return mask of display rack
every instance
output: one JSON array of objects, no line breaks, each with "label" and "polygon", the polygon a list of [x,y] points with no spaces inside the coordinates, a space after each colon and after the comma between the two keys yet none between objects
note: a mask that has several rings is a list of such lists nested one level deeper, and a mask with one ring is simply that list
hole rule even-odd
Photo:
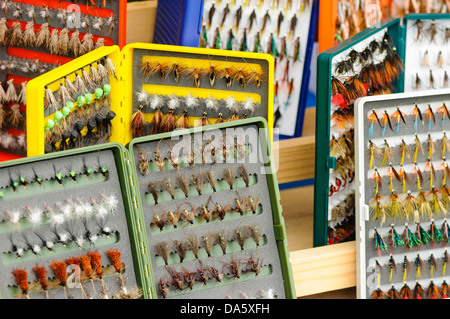
[{"label": "display rack", "polygon": [[[201,47],[218,49],[268,53],[274,56],[276,63],[275,77],[274,124],[278,129],[281,139],[301,136],[304,120],[304,116],[309,85],[311,59],[319,8],[319,1],[284,1],[276,3],[250,2],[244,0],[231,3],[205,0],[204,3],[191,1],[178,1],[159,3],[159,9],[157,19],[157,25],[154,36],[157,43],[192,46],[194,42]],[[201,22],[197,24],[198,9],[201,9]],[[310,28],[300,28],[300,25],[308,25]],[[188,10],[183,12],[182,7]]]}]

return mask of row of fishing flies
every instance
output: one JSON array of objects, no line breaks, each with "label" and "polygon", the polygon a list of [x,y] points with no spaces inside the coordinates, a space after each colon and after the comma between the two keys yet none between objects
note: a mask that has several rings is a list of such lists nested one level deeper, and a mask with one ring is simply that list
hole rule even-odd
[{"label": "row of fishing flies", "polygon": [[51,28],[46,22],[38,28],[34,26],[33,22],[28,22],[24,29],[20,21],[14,21],[9,29],[6,18],[0,18],[0,45],[5,46],[41,48],[47,49],[51,54],[64,56],[68,56],[72,55],[76,57],[83,55],[105,45],[105,39],[101,37],[94,41],[93,35],[89,33],[82,34],[78,31],[71,32],[67,27],[59,31],[57,28]]},{"label": "row of fishing flies", "polygon": [[77,171],[68,165],[65,167],[57,168],[56,165],[47,166],[47,170],[52,170],[52,173],[44,177],[37,172],[35,168],[32,168],[32,177],[23,175],[19,170],[14,171],[12,170],[8,170],[9,181],[5,181],[0,188],[0,198],[4,197],[6,191],[12,190],[14,192],[22,190],[26,191],[29,186],[38,185],[38,187],[42,187],[48,183],[56,183],[62,187],[64,186],[67,180],[77,183],[78,179],[82,176],[89,178],[92,178],[97,175],[101,175],[103,179],[108,180],[110,175],[107,167],[100,164],[100,158],[98,158],[98,167],[92,167],[87,165],[83,158],[83,167],[81,171]]},{"label": "row of fishing flies", "polygon": [[[198,164],[206,165],[207,164],[216,164],[218,156],[222,155],[223,159],[228,159],[235,156],[241,160],[245,158],[249,150],[249,145],[246,145],[244,141],[240,141],[238,137],[234,137],[224,136],[219,144],[214,144],[211,140],[204,144],[200,141],[195,141],[193,146],[186,142],[183,154],[174,154],[173,149],[174,145],[168,140],[163,139],[158,142],[153,158],[149,157],[150,152],[147,152],[140,147],[135,145],[139,152],[138,159],[139,163],[138,167],[141,174],[145,177],[149,172],[150,163],[154,163],[159,169],[162,175],[167,171],[166,163],[170,163],[171,166],[178,174],[180,169],[180,161],[187,163],[192,170]],[[249,177],[249,173],[243,165],[239,165],[239,173],[244,180],[248,185]],[[162,142],[166,142],[169,146],[169,150],[166,156],[161,153],[160,148]],[[214,173],[210,171],[212,181],[217,179],[212,177]],[[231,167],[230,169],[234,171]]]},{"label": "row of fishing flies", "polygon": [[244,225],[239,225],[236,229],[227,231],[208,232],[199,238],[193,234],[189,234],[185,240],[172,239],[171,245],[168,241],[161,241],[154,245],[156,256],[159,256],[164,262],[165,267],[169,266],[171,256],[177,255],[179,260],[172,263],[176,264],[180,264],[187,260],[188,252],[191,252],[195,259],[195,260],[199,260],[199,256],[204,255],[203,251],[205,252],[208,258],[212,258],[215,253],[213,253],[213,247],[219,247],[223,256],[234,253],[229,251],[230,246],[234,241],[239,245],[241,252],[242,252],[249,248],[244,247],[248,240],[253,241],[257,248],[260,248],[261,235],[259,231],[259,226],[252,224],[248,224]]},{"label": "row of fishing flies", "polygon": [[[404,68],[403,62],[397,52],[390,35],[386,31],[381,42],[373,39],[364,50],[360,52],[351,48],[347,58],[335,63],[334,68],[334,74],[331,79],[332,98],[331,103],[340,107],[334,112],[341,117],[347,115],[344,113],[352,109],[353,103],[357,98],[369,95],[383,94],[390,93],[393,88],[393,84],[399,77]],[[378,58],[375,54],[379,55],[385,53],[384,57]],[[360,66],[360,70],[356,71],[357,66]],[[346,80],[341,80],[344,76]]]},{"label": "row of fishing flies", "polygon": [[209,183],[214,193],[216,192],[218,182],[225,181],[229,186],[229,190],[233,191],[235,188],[234,184],[237,179],[242,179],[246,186],[246,188],[250,187],[250,178],[251,176],[247,170],[243,165],[240,165],[237,176],[233,167],[226,168],[223,172],[223,177],[218,179],[212,169],[204,173],[203,172],[191,175],[190,182],[188,182],[185,176],[179,173],[175,183],[169,178],[157,181],[152,181],[147,184],[148,192],[145,194],[152,194],[156,206],[158,204],[159,194],[161,191],[165,191],[171,196],[172,200],[175,200],[175,189],[181,189],[184,194],[186,199],[190,197],[189,192],[190,186],[193,186],[201,197],[205,183]]},{"label": "row of fishing flies", "polygon": [[[55,291],[55,298],[58,298],[58,289],[63,289],[65,298],[68,299],[74,299],[73,290],[68,290],[68,283],[74,271],[70,266],[81,267],[79,279],[81,285],[79,286],[82,299],[92,299],[96,295],[101,299],[140,299],[142,296],[142,290],[137,287],[127,287],[125,279],[123,275],[126,266],[121,259],[122,252],[117,249],[109,249],[105,253],[109,260],[108,264],[104,266],[102,264],[103,255],[97,251],[89,251],[85,254],[74,257],[69,257],[64,260],[56,260],[51,262],[48,267],[38,264],[30,269],[36,278],[29,283],[29,271],[25,268],[14,268],[11,272],[19,291],[15,297],[19,299],[23,298],[30,299],[30,295],[43,293],[46,299],[51,299],[50,294]],[[121,289],[115,295],[111,295],[104,278],[113,275],[117,275],[117,283]],[[100,287],[95,287],[95,281],[100,282]],[[99,292],[96,291],[100,288]]]},{"label": "row of fishing flies", "polygon": [[197,224],[199,221],[208,223],[216,220],[223,221],[228,214],[238,214],[242,217],[249,213],[256,214],[261,210],[259,198],[252,195],[246,196],[242,196],[236,191],[236,197],[234,197],[231,204],[222,205],[212,200],[212,197],[209,198],[206,205],[202,205],[195,207],[189,202],[184,202],[177,206],[176,211],[159,209],[163,212],[159,215],[157,214],[155,208],[153,215],[153,220],[151,225],[163,232],[170,224],[174,229],[178,228],[180,221],[184,222],[184,227]]},{"label": "row of fishing flies", "polygon": [[3,211],[2,222],[11,224],[16,230],[21,228],[20,224],[23,222],[29,223],[35,227],[40,226],[44,220],[50,220],[52,225],[61,225],[69,220],[95,217],[101,219],[106,219],[110,214],[114,214],[118,206],[119,201],[115,195],[107,195],[100,193],[97,199],[91,196],[88,200],[82,198],[66,199],[61,202],[51,206],[47,205],[43,208],[27,206],[23,208],[17,208],[13,210],[7,210]]},{"label": "row of fishing flies", "polygon": [[59,89],[54,93],[47,85],[45,88],[45,96],[44,109],[51,114],[54,112],[54,119],[49,119],[46,124],[45,131],[45,138],[46,152],[50,152],[76,148],[85,145],[94,145],[101,139],[108,140],[112,132],[112,121],[116,115],[111,109],[110,95],[111,89],[109,82],[109,75],[116,76],[114,64],[109,58],[105,58],[102,62],[98,61],[96,65],[92,64],[89,67],[89,74],[85,67],[74,72],[75,77],[75,81],[71,82],[67,75],[62,82],[61,78]]},{"label": "row of fishing flies", "polygon": [[42,25],[48,28],[51,20],[56,18],[63,29],[75,30],[77,33],[79,28],[92,36],[91,31],[95,30],[106,36],[110,36],[117,24],[117,19],[115,14],[113,13],[108,17],[105,18],[98,16],[83,14],[74,10],[68,10],[63,8],[51,9],[46,6],[39,6],[28,4],[2,0],[0,4],[0,8],[6,15],[18,20],[29,20],[26,25],[26,30],[33,29],[39,20]]},{"label": "row of fishing flies", "polygon": [[353,182],[354,178],[354,156],[355,152],[354,143],[354,132],[353,128],[351,128],[338,137],[333,133],[331,137],[330,144],[330,156],[336,158],[336,167],[334,171],[339,174],[339,177],[335,177],[334,183],[330,183],[329,196],[330,197],[335,193],[346,187],[348,185]]},{"label": "row of fishing flies", "polygon": [[447,299],[449,294],[449,287],[444,278],[442,283],[438,288],[432,279],[426,289],[417,280],[412,290],[406,282],[405,282],[400,290],[397,290],[393,283],[390,289],[386,292],[379,287],[371,293],[371,298],[374,299],[428,299]]},{"label": "row of fishing flies", "polygon": [[[434,71],[430,62],[431,56],[434,53],[427,50],[425,50],[421,63],[421,67],[427,68],[427,72],[415,72],[413,80],[413,89],[418,89],[422,88],[433,89],[438,88],[436,87],[444,88],[448,87],[449,81],[449,76],[447,70],[442,70],[445,64],[444,57],[442,51],[438,51],[436,59],[436,64],[439,69]],[[424,78],[428,78],[425,83]]]},{"label": "row of fishing flies", "polygon": [[[252,115],[255,110],[259,109],[261,105],[249,97],[244,102],[238,102],[231,94],[226,100],[218,100],[212,95],[208,98],[202,99],[195,97],[191,92],[186,97],[173,95],[167,96],[155,94],[149,94],[144,88],[136,94],[137,100],[140,104],[138,110],[132,115],[131,128],[133,136],[141,136],[145,135],[144,126],[145,126],[144,113],[145,108],[150,109],[154,116],[150,124],[152,124],[151,134],[170,132],[179,129],[183,129],[191,127],[189,119],[189,111],[194,111],[199,108],[203,110],[201,118],[194,122],[194,126],[204,126],[212,124],[208,116],[211,112],[216,117],[215,124],[222,123],[226,121],[233,121],[246,118]],[[223,107],[232,114],[225,119],[222,112],[218,112]],[[165,115],[161,109],[166,106],[168,111]],[[177,110],[182,111],[178,114],[174,114]]]},{"label": "row of fishing flies", "polygon": [[[161,81],[164,82],[167,77],[171,75],[177,84],[183,76],[186,79],[193,80],[195,87],[199,88],[201,85],[201,80],[207,75],[211,87],[213,87],[217,79],[222,79],[225,81],[227,88],[231,88],[234,83],[238,83],[241,88],[245,89],[247,85],[254,85],[258,90],[266,79],[266,72],[261,69],[253,69],[248,66],[243,67],[230,65],[228,62],[224,63],[217,63],[213,61],[210,61],[209,68],[202,68],[195,66],[191,67],[181,65],[175,61],[171,64],[152,59],[146,59],[140,66],[142,72],[145,80],[156,75],[160,77]],[[219,71],[219,70],[223,65],[223,70]]]},{"label": "row of fishing flies", "polygon": [[427,127],[428,131],[431,131],[434,125],[439,124],[437,121],[439,116],[442,127],[442,130],[444,130],[446,119],[450,119],[450,113],[444,101],[441,105],[435,106],[431,106],[431,104],[427,104],[426,106],[420,106],[416,103],[414,103],[414,107],[411,113],[411,107],[406,107],[407,112],[402,111],[399,106],[390,114],[386,109],[382,110],[375,110],[374,108],[368,116],[367,121],[369,122],[368,137],[373,137],[374,133],[374,127],[377,123],[381,130],[381,137],[385,137],[387,128],[389,128],[393,133],[398,135],[400,132],[400,126],[408,126],[407,120],[411,120],[414,132],[418,132],[418,124],[421,123],[422,125]]},{"label": "row of fishing flies", "polygon": [[38,59],[32,59],[20,58],[9,56],[8,58],[0,60],[0,71],[5,73],[15,73],[20,72],[26,74],[27,76],[34,77],[41,75],[56,68],[61,65],[56,61],[53,63],[46,63],[42,62]]},{"label": "row of fishing flies", "polygon": [[[286,35],[280,38],[275,37],[274,32],[271,33],[267,43],[263,47],[263,42],[261,38],[261,33],[258,31],[255,37],[253,49],[249,48],[248,40],[247,29],[244,29],[241,41],[237,41],[232,28],[228,32],[228,39],[226,42],[226,46],[223,46],[223,37],[220,32],[220,27],[216,28],[213,40],[210,45],[208,38],[205,24],[203,27],[200,47],[205,48],[235,50],[244,52],[265,53],[272,55],[275,58],[279,58],[281,62],[285,58],[288,60],[292,58],[294,63],[301,60],[300,55],[300,37],[298,36],[295,40],[292,47],[288,47],[288,39]],[[292,57],[287,52],[291,52],[292,48]]]},{"label": "row of fishing flies", "polygon": [[295,4],[293,0],[212,0],[211,7],[216,5],[220,6],[222,2],[226,2],[226,5],[233,7],[237,5],[241,5],[244,7],[254,6],[259,8],[264,7],[268,7],[274,10],[284,9],[287,11],[294,9],[300,10],[304,5],[309,5],[309,0],[295,0]]},{"label": "row of fishing flies", "polygon": [[448,20],[443,20],[446,21],[441,23],[434,20],[429,21],[431,22],[420,20],[420,19],[413,23],[413,27],[415,27],[415,32],[413,35],[413,43],[419,45],[427,43],[425,44],[447,45],[450,38],[450,26],[445,22]]},{"label": "row of fishing flies", "polygon": [[[64,248],[68,248],[69,245],[74,245],[80,249],[86,246],[86,242],[91,246],[95,246],[102,236],[108,239],[117,232],[107,223],[116,209],[111,209],[109,205],[118,205],[115,203],[104,202],[109,199],[116,201],[118,200],[111,197],[105,198],[103,194],[100,198],[91,198],[87,200],[77,198],[73,199],[66,199],[53,205],[48,205],[43,209],[35,207],[27,207],[4,212],[3,223],[10,223],[17,231],[10,234],[11,249],[8,253],[14,255],[19,259],[29,252],[37,257],[41,257],[44,247],[49,253],[53,253],[59,243]],[[52,228],[48,231],[38,230],[44,220],[49,220]],[[33,230],[27,231],[20,226],[24,221],[33,226]]]},{"label": "row of fishing flies", "polygon": [[[223,27],[229,14],[234,16],[234,20],[235,22],[233,28],[239,30],[241,21],[243,16],[244,8],[251,6],[250,0],[245,0],[245,4],[240,4],[238,8],[232,2],[227,1],[225,6],[220,13],[218,9],[220,5],[220,1],[216,5],[216,1],[212,1],[211,5],[207,12],[207,22],[203,23],[202,32],[200,43],[202,44],[202,39],[206,40],[204,36],[207,29],[210,29],[215,15],[222,17],[220,25],[217,26],[216,33]],[[249,31],[252,29],[253,25],[261,24],[260,30],[261,34],[265,31],[268,22],[272,19],[272,15],[270,11],[280,10],[277,22],[277,33],[279,34],[280,29],[285,17],[286,12],[293,9],[293,0],[287,0],[286,4],[280,6],[279,0],[268,0],[273,1],[273,5],[268,8],[263,17],[261,22],[256,20],[263,4],[264,0],[260,0],[258,5],[254,4],[254,9],[249,17],[247,29]],[[295,30],[298,22],[298,18],[297,14],[294,14],[290,22],[290,34],[295,34]],[[298,6],[302,7],[306,1],[309,6],[309,0],[304,1],[298,1]],[[208,41],[205,42],[207,45]],[[217,41],[212,42],[216,43]]]},{"label": "row of fishing flies", "polygon": [[[272,19],[273,15],[268,8],[262,19],[262,22],[258,21],[259,10],[255,7],[249,17],[248,24],[243,30],[242,39],[239,41],[238,50],[246,52],[250,50],[247,37],[253,26],[262,23],[255,36],[253,52],[265,52],[276,57],[280,56],[282,59],[287,56],[287,42],[292,36],[296,34],[296,30],[298,23],[298,18],[297,13],[294,13],[289,22],[289,34],[284,36],[280,39],[281,43],[281,47],[278,51],[276,43],[279,39],[281,27],[286,18],[286,14],[284,10],[280,10],[277,19],[277,28],[276,32],[271,32],[267,45],[267,51],[262,48],[262,36],[266,30],[266,27]],[[240,24],[243,12],[243,6],[239,7],[235,14],[235,24],[228,32],[228,39],[225,46],[222,45],[223,41],[222,29],[228,16],[231,12],[229,4],[223,9],[221,15],[222,19],[220,24],[216,26],[213,39],[208,40],[208,30],[210,30],[212,22],[217,10],[215,4],[213,3],[208,14],[208,23],[203,23],[200,40],[200,47],[204,48],[208,47],[216,49],[223,49],[232,50],[236,48],[236,39],[234,29],[239,31]],[[300,39],[298,36],[294,45],[295,54],[293,55],[296,62],[300,58]]]},{"label": "row of fishing flies", "polygon": [[168,273],[159,279],[157,289],[162,299],[167,297],[171,289],[176,290],[179,292],[185,292],[187,288],[191,292],[196,284],[201,284],[206,287],[210,283],[217,283],[222,284],[223,280],[227,277],[230,279],[240,280],[242,273],[254,273],[256,278],[261,271],[262,263],[258,255],[257,259],[251,255],[246,258],[241,257],[241,258],[232,257],[229,261],[220,261],[223,265],[221,270],[220,270],[213,266],[208,265],[200,260],[198,260],[199,265],[196,270],[192,271],[183,266],[177,271],[175,267],[167,266],[165,268]]},{"label": "row of fishing flies", "polygon": [[[382,231],[386,233],[382,235],[380,231],[376,226],[374,229],[373,239],[375,243],[375,248],[381,256],[381,251],[390,251],[390,261],[394,261],[392,254],[395,249],[412,249],[416,247],[420,248],[429,244],[432,248],[436,244],[442,244],[444,247],[449,241],[449,232],[450,228],[446,219],[445,219],[440,227],[436,225],[434,220],[432,220],[428,231],[417,221],[416,226],[410,227],[406,222],[404,231],[400,234],[397,231],[392,223],[390,229]],[[443,260],[446,264],[449,260],[447,250],[445,248]],[[445,276],[445,267],[442,275]],[[434,257],[431,253],[430,257]],[[434,261],[434,258],[429,259]],[[415,230],[410,230],[415,228]]]},{"label": "row of fishing flies", "polygon": [[[81,103],[86,94],[94,94],[96,89],[101,88],[103,89],[104,85],[109,83],[109,79],[110,75],[117,78],[116,69],[113,61],[107,57],[104,58],[88,65],[65,76],[64,78],[60,79],[60,84],[58,89],[54,91],[51,90],[49,86],[45,86],[45,101],[44,106],[51,114],[65,107],[70,102],[74,103],[79,102],[77,98],[81,97]],[[73,82],[68,78],[74,76],[75,80]]]}]

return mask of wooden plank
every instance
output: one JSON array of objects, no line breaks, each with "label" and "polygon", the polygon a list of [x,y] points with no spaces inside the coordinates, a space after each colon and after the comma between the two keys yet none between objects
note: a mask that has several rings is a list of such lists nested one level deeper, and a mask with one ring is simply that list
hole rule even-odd
[{"label": "wooden plank", "polygon": [[284,183],[314,178],[315,148],[315,136],[307,136],[298,138],[274,142],[273,150],[277,169],[277,177],[279,183]]},{"label": "wooden plank", "polygon": [[316,114],[316,108],[314,107],[308,107],[310,108],[306,108],[305,113],[303,128],[302,137],[313,135],[315,135]]},{"label": "wooden plank", "polygon": [[310,295],[336,290],[348,288],[356,286],[356,243],[353,241],[338,244],[290,252],[290,260],[292,267],[295,286],[298,297]]},{"label": "wooden plank", "polygon": [[157,0],[150,0],[144,1],[132,2],[127,4],[127,43],[133,43],[138,42],[151,43],[153,40],[154,27],[156,18]]}]

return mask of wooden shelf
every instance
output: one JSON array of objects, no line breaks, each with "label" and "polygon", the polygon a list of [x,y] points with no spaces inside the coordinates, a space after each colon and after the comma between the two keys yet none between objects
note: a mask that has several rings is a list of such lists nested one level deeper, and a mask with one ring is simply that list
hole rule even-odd
[{"label": "wooden shelf", "polygon": [[[337,244],[329,246],[313,248],[313,224],[314,190],[313,186],[281,191],[281,202],[288,240],[288,247],[297,295],[300,298],[355,298],[356,270],[356,253],[355,242]],[[314,178],[315,148],[315,108],[307,108],[305,115],[305,121],[303,137],[275,142],[273,147],[276,164],[278,168],[277,175],[279,184]],[[154,23],[156,14],[157,0],[149,0],[140,2],[133,2],[128,4],[127,28],[127,43],[142,42],[151,42],[153,38]]]}]

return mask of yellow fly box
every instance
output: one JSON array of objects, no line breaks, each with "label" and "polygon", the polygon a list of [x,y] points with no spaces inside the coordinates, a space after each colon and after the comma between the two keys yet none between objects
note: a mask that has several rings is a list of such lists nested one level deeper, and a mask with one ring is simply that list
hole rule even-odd
[{"label": "yellow fly box", "polygon": [[110,142],[126,144],[136,137],[165,133],[179,129],[216,124],[251,117],[261,116],[267,120],[271,137],[273,124],[273,105],[274,61],[271,55],[264,54],[139,43],[126,45],[121,51],[118,46],[102,47],[30,81],[27,86],[27,155],[32,156]]}]

